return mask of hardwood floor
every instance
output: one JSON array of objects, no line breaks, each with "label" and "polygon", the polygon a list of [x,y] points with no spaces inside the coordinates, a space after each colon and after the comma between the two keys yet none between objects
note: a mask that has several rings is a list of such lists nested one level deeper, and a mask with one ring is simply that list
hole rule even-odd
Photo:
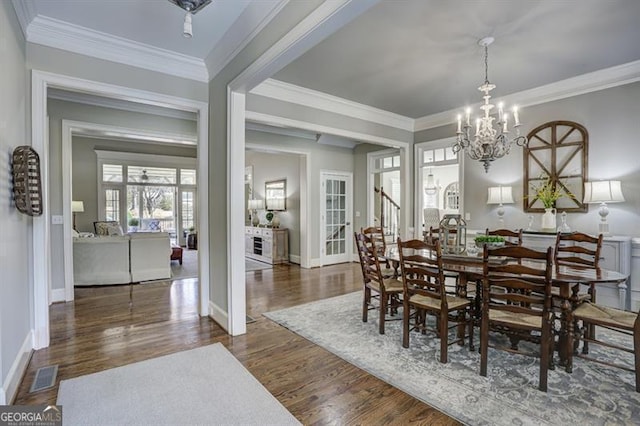
[{"label": "hardwood floor", "polygon": [[[452,425],[459,423],[436,410],[348,363],[318,346],[263,317],[262,313],[359,290],[362,286],[360,265],[354,263],[307,270],[291,265],[280,265],[271,270],[247,272],[247,311],[256,321],[247,325],[247,335],[231,338],[212,320],[196,315],[197,281],[192,279],[133,286],[133,306],[129,309],[129,286],[77,288],[75,302],[55,304],[50,307],[51,329],[51,346],[34,352],[14,404],[35,404],[56,403],[58,381],[217,342],[224,344],[263,385],[303,424],[406,424],[410,423]],[[57,382],[54,388],[30,394],[29,389],[37,369],[50,364],[59,364]]]}]

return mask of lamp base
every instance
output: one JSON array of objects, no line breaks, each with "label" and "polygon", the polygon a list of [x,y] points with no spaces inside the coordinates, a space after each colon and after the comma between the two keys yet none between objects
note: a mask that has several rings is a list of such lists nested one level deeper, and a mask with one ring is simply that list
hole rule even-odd
[{"label": "lamp base", "polygon": [[600,206],[599,213],[601,220],[598,228],[600,233],[606,236],[606,235],[610,235],[609,229],[609,225],[607,221],[607,217],[609,213],[609,210],[606,204],[607,203],[602,202]]}]

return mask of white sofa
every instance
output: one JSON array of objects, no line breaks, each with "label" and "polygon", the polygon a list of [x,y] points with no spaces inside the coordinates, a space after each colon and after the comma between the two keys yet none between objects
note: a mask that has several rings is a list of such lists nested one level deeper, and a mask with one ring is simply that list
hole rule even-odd
[{"label": "white sofa", "polygon": [[169,234],[162,232],[149,233],[142,232],[119,236],[107,236],[91,238],[74,238],[74,286],[119,284],[160,279],[167,279],[171,277],[170,258],[171,252]]},{"label": "white sofa", "polygon": [[129,235],[115,236],[88,238],[74,238],[73,249],[74,279],[74,285],[79,286],[85,285],[116,284],[129,283],[131,280],[129,268]]},{"label": "white sofa", "polygon": [[129,234],[130,238],[130,265],[131,281],[135,282],[152,280],[170,278],[171,274],[170,260],[171,250],[169,233],[164,232],[139,232]]}]

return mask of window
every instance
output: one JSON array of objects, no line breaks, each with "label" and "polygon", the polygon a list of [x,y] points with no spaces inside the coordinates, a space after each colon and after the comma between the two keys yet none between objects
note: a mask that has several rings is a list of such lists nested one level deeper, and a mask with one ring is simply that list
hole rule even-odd
[{"label": "window", "polygon": [[106,199],[105,202],[105,220],[110,221],[120,221],[120,190],[116,189],[106,189],[105,192]]},{"label": "window", "polygon": [[453,182],[446,187],[444,192],[445,196],[445,209],[455,210],[459,209],[459,201],[460,195],[459,186],[458,182]]}]

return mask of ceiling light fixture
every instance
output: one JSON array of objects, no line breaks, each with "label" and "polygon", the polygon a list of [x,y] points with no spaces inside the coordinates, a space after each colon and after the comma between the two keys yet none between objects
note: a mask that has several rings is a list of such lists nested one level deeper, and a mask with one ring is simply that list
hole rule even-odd
[{"label": "ceiling light fixture", "polygon": [[489,92],[497,87],[490,83],[488,77],[488,46],[494,42],[494,37],[485,37],[477,43],[484,48],[485,82],[477,89],[483,93],[484,104],[480,106],[484,116],[476,118],[475,127],[475,136],[471,138],[470,108],[466,108],[464,126],[462,122],[462,115],[457,115],[457,139],[452,148],[455,153],[464,150],[471,159],[478,160],[484,164],[485,172],[488,172],[491,162],[508,154],[513,143],[523,147],[528,143],[527,138],[519,133],[520,122],[517,107],[513,106],[513,128],[516,133],[512,139],[508,139],[508,114],[504,113],[503,104],[498,104],[497,130],[493,123],[496,118],[491,116],[491,111],[495,106],[488,101],[492,98]]},{"label": "ceiling light fixture", "polygon": [[168,0],[172,3],[178,6],[187,12],[185,18],[183,28],[183,36],[190,39],[193,35],[192,26],[192,15],[196,14],[199,11],[213,0]]},{"label": "ceiling light fixture", "polygon": [[425,193],[429,195],[433,195],[437,193],[438,189],[437,185],[436,185],[434,180],[434,176],[432,173],[431,168],[427,176],[427,183],[425,188],[424,189]]}]

